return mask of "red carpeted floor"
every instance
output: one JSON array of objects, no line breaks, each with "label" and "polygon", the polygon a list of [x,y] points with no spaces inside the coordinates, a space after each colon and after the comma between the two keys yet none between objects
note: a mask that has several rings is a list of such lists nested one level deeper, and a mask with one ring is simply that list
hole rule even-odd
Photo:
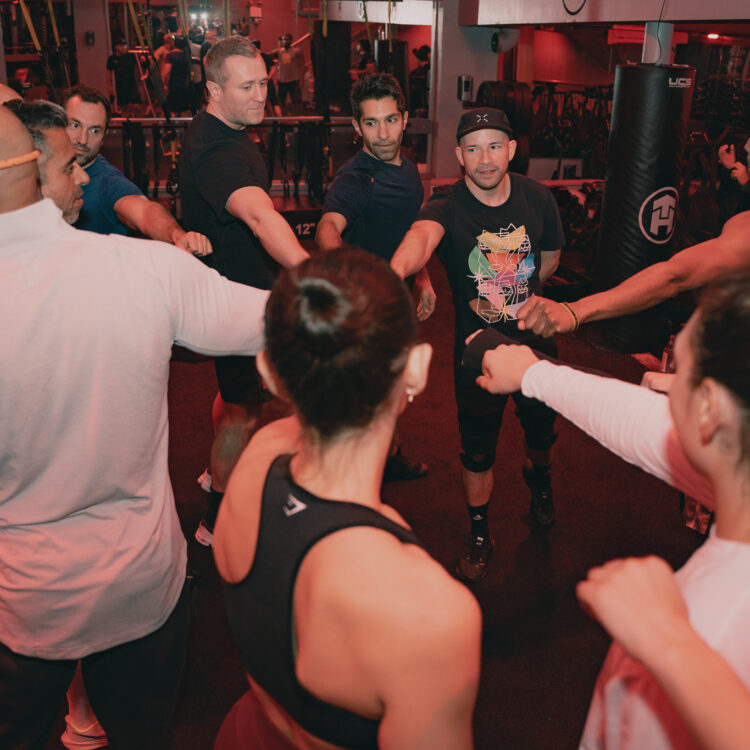
[{"label": "red carpeted floor", "polygon": [[[558,520],[548,533],[533,527],[528,514],[528,492],[520,474],[523,457],[521,430],[509,405],[499,447],[490,521],[496,545],[488,576],[473,588],[484,614],[483,671],[475,717],[475,739],[478,750],[510,749],[559,750],[577,747],[593,684],[608,644],[605,634],[578,608],[573,588],[590,567],[617,556],[656,553],[679,567],[701,540],[681,523],[676,492],[616,458],[561,418],[553,478]],[[220,584],[209,550],[198,545],[192,537],[207,501],[195,480],[206,464],[211,438],[210,408],[216,387],[211,363],[173,363],[170,384],[170,470],[192,564],[201,576],[194,603],[188,656],[174,724],[177,750],[208,750],[229,707],[246,689],[243,673],[225,621]],[[441,267],[434,261],[429,265],[438,291],[438,312],[424,326],[424,337],[435,349],[429,387],[407,410],[399,425],[406,453],[429,463],[430,475],[415,482],[386,485],[384,495],[406,518],[438,561],[452,570],[468,525],[460,480],[451,359],[453,329],[451,300]],[[644,368],[628,356],[607,354],[587,346],[582,337],[560,339],[560,358],[608,372],[638,383]],[[58,749],[63,710],[48,747]]]}]

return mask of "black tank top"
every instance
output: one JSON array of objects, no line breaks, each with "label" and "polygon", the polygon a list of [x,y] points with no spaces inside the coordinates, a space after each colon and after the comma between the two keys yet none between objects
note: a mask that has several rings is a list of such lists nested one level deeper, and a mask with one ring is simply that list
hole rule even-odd
[{"label": "black tank top", "polygon": [[225,599],[228,619],[248,673],[299,725],[316,737],[353,750],[376,748],[379,720],[372,720],[324,702],[309,693],[297,680],[295,670],[296,660],[293,625],[293,597],[295,580],[305,555],[314,544],[331,533],[348,527],[367,526],[388,531],[404,543],[422,545],[413,533],[370,508],[354,503],[319,499],[294,483],[289,472],[290,456],[283,456],[276,459],[271,467],[264,486],[256,552],[250,572],[241,583],[225,585]]}]

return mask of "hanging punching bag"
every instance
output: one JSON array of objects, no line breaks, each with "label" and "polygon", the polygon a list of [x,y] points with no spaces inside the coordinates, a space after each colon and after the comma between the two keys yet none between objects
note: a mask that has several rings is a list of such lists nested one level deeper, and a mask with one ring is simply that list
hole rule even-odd
[{"label": "hanging punching bag", "polygon": [[[649,265],[669,258],[677,211],[678,192],[684,164],[683,154],[695,74],[694,68],[676,65],[627,64],[616,67],[602,215],[594,266],[594,286],[597,291],[611,288]],[[645,311],[639,314],[613,319],[592,327],[590,337],[595,344],[614,351],[628,352],[647,351],[653,342],[653,315]]]}]

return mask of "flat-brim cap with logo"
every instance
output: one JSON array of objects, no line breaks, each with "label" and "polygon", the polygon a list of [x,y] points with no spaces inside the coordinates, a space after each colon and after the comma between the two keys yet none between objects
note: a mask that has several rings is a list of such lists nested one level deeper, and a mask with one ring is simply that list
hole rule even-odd
[{"label": "flat-brim cap with logo", "polygon": [[478,130],[487,129],[493,129],[503,131],[511,138],[512,136],[512,129],[506,113],[498,108],[483,107],[464,112],[459,121],[456,134],[458,142],[464,135]]}]

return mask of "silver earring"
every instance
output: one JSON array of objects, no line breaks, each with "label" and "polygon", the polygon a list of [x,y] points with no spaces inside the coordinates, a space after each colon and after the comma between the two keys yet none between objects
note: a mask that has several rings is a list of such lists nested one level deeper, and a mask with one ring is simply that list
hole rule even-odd
[{"label": "silver earring", "polygon": [[409,390],[406,391],[407,395],[407,402],[411,404],[414,400],[414,393]]}]

